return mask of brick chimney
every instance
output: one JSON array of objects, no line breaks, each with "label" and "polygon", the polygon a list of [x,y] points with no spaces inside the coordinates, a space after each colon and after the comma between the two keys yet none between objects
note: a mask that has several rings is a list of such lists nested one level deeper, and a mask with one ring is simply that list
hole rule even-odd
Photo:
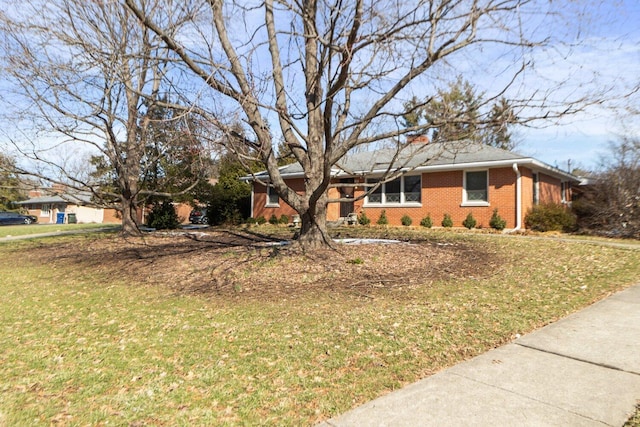
[{"label": "brick chimney", "polygon": [[407,138],[407,142],[414,144],[427,144],[431,141],[427,135],[416,134],[418,135],[408,135]]},{"label": "brick chimney", "polygon": [[52,192],[55,194],[60,194],[65,192],[66,190],[66,186],[62,184],[53,184],[51,188]]}]

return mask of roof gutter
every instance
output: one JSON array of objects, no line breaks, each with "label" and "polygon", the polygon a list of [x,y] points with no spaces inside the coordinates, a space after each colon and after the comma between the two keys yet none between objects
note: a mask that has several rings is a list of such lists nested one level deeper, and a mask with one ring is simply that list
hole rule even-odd
[{"label": "roof gutter", "polygon": [[[427,165],[415,167],[407,167],[401,169],[410,172],[437,172],[454,170],[475,169],[500,168],[500,167],[527,166],[544,171],[548,174],[553,175],[558,178],[569,181],[579,182],[579,178],[571,174],[551,166],[532,158],[521,158],[514,159],[491,161],[460,163],[436,164]],[[383,174],[389,171],[385,168],[375,169],[367,171],[358,171],[360,175],[364,172],[367,175]],[[338,175],[350,176],[352,175],[339,171]]]},{"label": "roof gutter", "polygon": [[423,171],[428,172],[455,170],[477,168],[488,168],[507,167],[515,165],[534,167],[546,171],[547,174],[551,174],[561,179],[578,182],[579,180],[576,176],[551,166],[532,158],[521,158],[517,159],[462,163],[458,163],[438,165],[427,165],[415,168],[414,171]]},{"label": "roof gutter", "polygon": [[[543,171],[562,180],[580,182],[579,178],[569,173],[532,158],[518,158],[493,161],[486,161],[462,163],[430,164],[421,166],[400,168],[407,172],[436,172],[454,170],[508,167],[513,167],[514,164],[538,169]],[[342,176],[365,175],[373,176],[388,173],[388,167],[382,167],[378,169],[359,170],[352,174],[347,173],[340,169],[332,169],[331,176],[337,178]],[[241,177],[240,180],[245,181],[249,181],[253,180],[257,177],[268,181],[270,177],[264,171],[258,174]],[[300,178],[305,176],[303,171],[288,172],[284,171],[281,174],[282,178]],[[281,170],[288,166],[280,167]]]}]

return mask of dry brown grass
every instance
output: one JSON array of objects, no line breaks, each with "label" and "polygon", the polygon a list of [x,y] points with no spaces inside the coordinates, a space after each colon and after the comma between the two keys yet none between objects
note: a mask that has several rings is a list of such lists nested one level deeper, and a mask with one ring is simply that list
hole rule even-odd
[{"label": "dry brown grass", "polygon": [[[362,230],[372,237],[399,237],[404,243],[350,246],[342,244],[335,250],[301,253],[286,246],[269,246],[291,232],[280,228],[260,235],[255,232],[212,230],[205,234],[156,233],[141,240],[122,240],[115,237],[77,236],[0,245],[0,292],[4,298],[0,314],[0,424],[119,425],[309,425],[338,414],[354,406],[496,346],[583,307],[633,283],[640,274],[637,251],[565,241],[504,238],[474,234],[411,230]],[[354,232],[341,230],[341,237]]]}]

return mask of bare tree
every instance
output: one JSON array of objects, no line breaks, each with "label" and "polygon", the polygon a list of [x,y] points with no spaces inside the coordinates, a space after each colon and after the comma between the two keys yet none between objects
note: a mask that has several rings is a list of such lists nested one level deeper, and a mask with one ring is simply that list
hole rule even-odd
[{"label": "bare tree", "polygon": [[586,184],[579,189],[578,196],[573,203],[573,208],[578,217],[578,223],[581,227],[598,233],[636,238],[640,237],[640,142],[637,138],[621,137],[619,141],[610,143],[609,155],[603,159],[600,171],[590,175]]},{"label": "bare tree", "polygon": [[[346,154],[358,147],[392,141],[401,151],[405,146],[403,135],[422,132],[431,125],[402,126],[403,104],[422,87],[427,86],[435,94],[439,81],[445,82],[458,63],[469,64],[484,55],[481,49],[503,48],[498,57],[509,58],[510,66],[500,68],[500,83],[489,99],[498,99],[511,87],[521,85],[523,73],[531,64],[530,55],[536,48],[551,42],[552,27],[545,25],[545,19],[554,17],[555,3],[544,3],[525,0],[419,1],[402,2],[357,0],[352,2],[325,0],[226,2],[219,0],[166,1],[166,7],[174,12],[160,19],[148,14],[141,0],[123,0],[127,7],[176,54],[187,72],[201,80],[203,87],[197,94],[205,93],[204,87],[217,97],[216,108],[227,111],[230,118],[243,120],[247,136],[236,141],[251,146],[268,171],[270,183],[282,199],[299,213],[302,221],[299,243],[306,248],[331,244],[326,227],[326,213],[329,197],[333,174]],[[520,121],[543,117],[554,117],[571,111],[576,105],[565,99],[553,106],[547,99],[553,88],[538,88],[509,101],[514,108],[528,110],[529,114],[519,116]],[[304,192],[298,193],[288,186],[278,170],[276,146],[282,140],[305,172]],[[184,33],[176,32],[175,22],[194,8],[202,11]],[[228,124],[217,122],[223,130]],[[550,34],[540,33],[546,27]]]},{"label": "bare tree", "polygon": [[[35,0],[25,0],[19,7],[9,8],[0,15],[4,71],[16,90],[6,99],[14,105],[10,110],[19,133],[9,135],[15,149],[20,153],[21,173],[31,175],[78,190],[91,192],[96,203],[117,208],[122,214],[123,233],[138,234],[136,211],[139,203],[151,194],[158,194],[158,189],[140,183],[167,153],[151,141],[158,129],[157,122],[165,119],[180,124],[173,127],[180,130],[180,144],[193,148],[197,129],[187,129],[191,122],[185,114],[164,118],[161,111],[170,91],[166,76],[172,72],[172,55],[156,34],[143,25],[128,9],[113,1],[58,0],[54,2]],[[139,5],[151,17],[163,11],[159,2],[148,0]],[[80,153],[85,160],[84,168],[71,167],[70,159],[77,159]],[[176,191],[186,191],[194,182],[183,182]]]},{"label": "bare tree", "polygon": [[[57,136],[54,151],[60,153],[66,143],[75,153],[80,142],[105,155],[117,184],[110,196],[120,201],[125,231],[135,232],[134,212],[140,193],[141,162],[153,111],[167,87],[190,102],[190,107],[225,134],[228,147],[247,159],[253,155],[267,167],[269,182],[282,198],[301,215],[302,225],[299,242],[306,248],[331,244],[326,227],[326,214],[329,197],[333,174],[346,154],[354,149],[383,143],[396,145],[399,154],[407,145],[402,135],[425,131],[434,124],[402,127],[403,104],[425,86],[433,93],[448,83],[447,75],[460,75],[457,64],[470,64],[491,49],[503,49],[493,56],[507,61],[496,78],[490,99],[496,99],[514,87],[524,88],[522,77],[529,71],[536,48],[551,44],[552,27],[544,20],[554,18],[556,4],[526,0],[353,1],[325,0],[232,2],[223,4],[222,0],[100,0],[85,2],[78,0],[28,0],[2,14],[6,71],[20,85],[32,104],[21,104],[41,130],[47,129]],[[551,103],[549,96],[556,87],[536,87],[532,91],[522,90],[509,100],[520,122],[560,116],[575,110],[578,103],[568,95]],[[13,139],[23,155],[44,165],[43,176],[55,169],[69,181],[102,196],[94,184],[68,175],[65,165],[46,159],[41,142],[27,136],[34,149],[26,149],[24,140]],[[279,171],[276,146],[282,141],[305,172],[305,189],[300,194],[288,186]],[[243,132],[235,131],[233,125],[240,119],[244,124]],[[403,172],[398,168],[389,169],[389,177]]]}]

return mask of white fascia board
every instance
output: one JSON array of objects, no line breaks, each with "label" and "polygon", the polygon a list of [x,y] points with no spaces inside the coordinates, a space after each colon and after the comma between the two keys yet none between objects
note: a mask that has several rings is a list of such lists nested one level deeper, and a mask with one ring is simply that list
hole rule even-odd
[{"label": "white fascia board", "polygon": [[[414,168],[402,168],[401,170],[405,172],[433,172],[457,170],[482,169],[505,167],[512,167],[514,163],[520,166],[527,166],[536,168],[561,179],[578,182],[579,180],[576,176],[546,164],[533,158],[520,158],[518,159],[509,159],[494,161],[475,162],[435,165],[427,165]],[[354,174],[349,174],[340,169],[333,169],[331,174],[333,178],[359,176],[370,176],[381,175],[387,173],[388,168],[365,171],[354,171]],[[295,172],[281,175],[283,179],[292,178],[300,178],[304,177],[304,172]],[[239,179],[248,181],[252,180],[254,176],[246,176]],[[266,178],[268,181],[268,174]]]},{"label": "white fascia board", "polygon": [[[450,164],[430,165],[426,165],[413,168],[402,168],[401,170],[405,172],[434,172],[458,170],[483,169],[501,167],[512,167],[513,163],[523,164],[523,161],[529,161],[534,159],[515,159],[513,160],[490,161],[484,162],[475,162]],[[377,170],[370,171],[367,175],[378,175],[386,173],[387,169],[386,168]]]},{"label": "white fascia board", "polygon": [[[244,176],[239,178],[242,181],[250,181],[254,180],[256,176],[261,175],[260,178],[263,180],[268,182],[271,178],[266,174],[262,175],[263,172],[260,172],[253,175]],[[291,173],[282,173],[281,176],[283,179],[302,178],[304,177],[304,172],[293,172]],[[342,170],[338,169],[333,169],[331,173],[331,177],[348,177],[353,176],[346,173]]]},{"label": "white fascia board", "polygon": [[[253,174],[244,176],[237,178],[241,181],[253,181],[257,177],[262,180],[268,182],[270,181],[270,177],[266,169]],[[280,174],[283,179],[292,178],[297,178],[304,177],[304,172],[300,171],[301,172],[282,173]],[[280,171],[288,167],[290,165],[286,165],[278,168]]]},{"label": "white fascia board", "polygon": [[535,159],[526,159],[531,161],[527,163],[522,163],[518,162],[518,164],[527,164],[537,168],[551,175],[559,178],[563,181],[568,181],[579,182],[580,180],[578,177],[570,173],[549,165],[545,163]]},{"label": "white fascia board", "polygon": [[[403,168],[402,170],[408,172],[434,172],[458,170],[483,169],[506,167],[512,167],[514,163],[520,166],[525,166],[534,167],[538,169],[543,170],[550,174],[565,180],[578,181],[577,177],[571,174],[552,167],[544,163],[532,158],[521,158],[519,159],[513,159],[493,161],[463,163],[434,165],[427,165],[414,168]],[[387,169],[372,170],[366,175],[381,175],[387,172]]]}]

